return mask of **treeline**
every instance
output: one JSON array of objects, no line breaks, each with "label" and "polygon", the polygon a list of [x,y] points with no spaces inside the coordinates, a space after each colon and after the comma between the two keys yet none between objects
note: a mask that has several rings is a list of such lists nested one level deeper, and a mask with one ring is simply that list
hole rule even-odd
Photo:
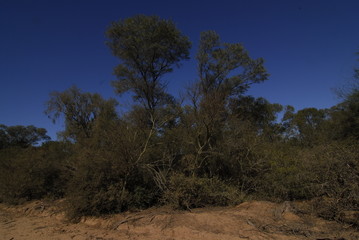
[{"label": "treeline", "polygon": [[[245,199],[290,200],[321,199],[319,214],[335,220],[341,210],[359,210],[359,88],[349,87],[341,103],[329,109],[308,108],[296,112],[293,107],[273,104],[262,98],[255,98],[245,94],[251,85],[265,81],[269,76],[264,67],[262,59],[252,59],[242,45],[237,43],[224,43],[214,31],[202,32],[196,57],[198,69],[197,80],[187,90],[184,99],[176,99],[167,92],[163,77],[182,61],[189,58],[190,41],[175,26],[173,22],[156,17],[140,15],[113,23],[107,30],[108,44],[112,53],[121,60],[114,72],[117,78],[112,84],[118,94],[130,93],[134,101],[132,109],[120,115],[116,112],[117,102],[113,99],[107,100],[97,94],[83,92],[76,87],[60,92],[52,92],[45,112],[53,121],[64,120],[66,129],[59,134],[61,141],[49,142],[45,130],[32,127],[9,127],[0,125],[0,202],[13,203],[48,197],[66,199],[69,217],[76,219],[82,216],[108,214],[165,204],[184,209],[216,205],[222,206],[239,203]],[[359,69],[355,69],[354,79],[359,80]],[[40,146],[32,146],[39,141],[46,141]],[[28,134],[35,137],[22,137]]]}]

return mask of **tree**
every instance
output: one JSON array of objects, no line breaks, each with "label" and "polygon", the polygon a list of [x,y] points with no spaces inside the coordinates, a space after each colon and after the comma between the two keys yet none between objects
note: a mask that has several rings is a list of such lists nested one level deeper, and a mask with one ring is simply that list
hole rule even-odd
[{"label": "tree", "polygon": [[218,161],[220,154],[219,146],[224,138],[223,131],[227,123],[230,112],[229,105],[231,99],[237,98],[244,94],[253,83],[258,83],[267,79],[268,75],[263,65],[263,59],[260,58],[256,60],[252,59],[242,45],[238,43],[233,44],[227,43],[222,43],[218,34],[214,30],[201,33],[199,48],[197,55],[199,79],[190,90],[189,94],[193,103],[193,111],[187,111],[193,116],[187,117],[193,122],[186,124],[191,135],[195,134],[192,139],[187,141],[192,143],[195,153],[188,158],[194,159],[195,164],[198,169],[212,161]]},{"label": "tree", "polygon": [[359,139],[359,91],[353,91],[350,95],[346,96],[345,100],[337,105],[331,108],[330,111],[331,120],[332,128],[334,131],[334,139],[341,139],[352,138]]},{"label": "tree", "polygon": [[156,16],[150,16],[138,15],[111,24],[106,33],[108,40],[107,44],[111,50],[114,56],[118,57],[121,61],[119,65],[115,68],[114,72],[118,79],[112,83],[119,95],[130,92],[135,102],[139,103],[127,117],[132,118],[133,122],[139,123],[132,132],[134,139],[139,132],[143,136],[140,143],[141,149],[133,160],[132,164],[140,167],[149,169],[153,174],[154,179],[162,179],[159,166],[162,159],[158,160],[158,156],[154,157],[149,153],[157,149],[161,138],[155,138],[163,133],[164,128],[174,117],[172,113],[175,108],[175,102],[173,97],[165,91],[167,83],[163,78],[164,75],[173,71],[174,66],[178,67],[181,60],[185,60],[189,58],[189,50],[191,46],[189,39],[180,32],[172,21],[168,20],[163,20]]},{"label": "tree", "polygon": [[50,95],[50,99],[47,103],[47,108],[44,113],[55,122],[62,114],[65,120],[65,126],[64,137],[68,137],[77,140],[91,137],[94,123],[97,118],[101,116],[108,118],[115,118],[117,117],[115,109],[117,103],[114,99],[104,100],[99,94],[83,93],[76,87],[74,86],[62,92],[52,92]]},{"label": "tree", "polygon": [[326,139],[329,135],[327,127],[327,121],[329,117],[328,111],[324,109],[308,108],[303,109],[295,113],[293,107],[288,106],[285,113],[283,117],[283,125],[287,132],[287,137],[298,140],[302,145],[309,146],[313,146],[321,140]]},{"label": "tree", "polygon": [[240,43],[231,44],[221,42],[218,34],[213,31],[208,31],[201,34],[199,50],[197,56],[199,80],[194,88],[196,93],[191,96],[197,95],[197,98],[195,106],[199,103],[201,117],[206,127],[207,134],[206,140],[210,145],[209,139],[214,138],[213,134],[217,129],[221,129],[219,124],[223,123],[228,111],[228,103],[231,98],[237,98],[244,94],[249,88],[251,84],[265,81],[268,76],[263,65],[264,60],[260,58],[256,60],[250,58],[248,53]]},{"label": "tree", "polygon": [[269,138],[273,139],[274,136],[279,135],[282,130],[278,123],[276,123],[277,118],[277,114],[283,110],[283,106],[279,104],[272,104],[267,100],[261,97],[257,98],[250,96],[241,96],[231,100],[229,106],[232,115],[244,122],[247,122],[254,127],[257,132],[263,134],[268,135]]},{"label": "tree", "polygon": [[148,111],[153,112],[159,106],[161,106],[171,101],[171,96],[165,92],[166,84],[162,79],[163,75],[172,71],[174,65],[178,65],[180,61],[189,58],[189,49],[191,44],[186,36],[182,35],[173,22],[168,20],[163,20],[156,16],[149,16],[139,15],[112,23],[106,33],[109,40],[107,44],[111,49],[113,54],[121,60],[121,63],[115,68],[114,72],[118,79],[112,83],[119,95],[131,91],[135,100],[141,103]]},{"label": "tree", "polygon": [[13,146],[17,146],[25,148],[34,145],[38,144],[38,142],[43,141],[49,141],[51,138],[45,134],[48,132],[43,128],[37,128],[33,125],[27,126],[23,126],[19,125],[15,126],[7,126],[0,124],[0,149]]},{"label": "tree", "polygon": [[[334,124],[336,134],[335,138],[341,139],[353,137],[359,140],[359,67],[354,68],[354,72],[352,81],[348,83],[343,87],[336,90],[337,95],[343,99],[343,101],[337,105],[331,108],[331,112],[332,124]],[[359,52],[356,54],[359,55]]]},{"label": "tree", "polygon": [[262,82],[267,79],[268,75],[263,65],[264,62],[262,58],[255,60],[250,58],[248,53],[240,43],[231,44],[229,43],[222,43],[218,34],[213,31],[201,32],[199,51],[197,55],[199,79],[199,90],[202,96],[211,96],[216,93],[221,95],[223,99],[233,96],[237,96],[242,94],[247,91],[251,84]]}]

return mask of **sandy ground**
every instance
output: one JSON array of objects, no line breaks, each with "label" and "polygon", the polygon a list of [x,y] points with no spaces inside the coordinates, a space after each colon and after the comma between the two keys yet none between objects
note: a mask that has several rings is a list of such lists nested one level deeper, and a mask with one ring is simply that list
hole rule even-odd
[{"label": "sandy ground", "polygon": [[175,211],[168,208],[155,208],[137,212],[120,214],[101,218],[88,217],[76,224],[69,223],[60,209],[61,202],[48,202],[36,201],[19,206],[11,207],[0,204],[0,240],[27,240],[31,239],[42,240],[54,239],[63,240],[67,239],[82,240],[138,240],[142,239],[155,240],[163,239],[168,240],[238,240],[242,239],[259,240],[275,239],[282,240],[312,239],[317,240],[350,240],[359,239],[359,233],[349,225],[324,220],[301,212],[298,204],[287,202],[279,204],[258,201],[246,202],[235,207],[198,209],[191,211]]}]

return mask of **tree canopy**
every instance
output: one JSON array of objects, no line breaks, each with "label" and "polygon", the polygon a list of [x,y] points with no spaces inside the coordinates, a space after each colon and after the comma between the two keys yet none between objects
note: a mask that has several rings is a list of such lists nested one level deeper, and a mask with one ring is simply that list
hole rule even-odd
[{"label": "tree canopy", "polygon": [[48,141],[52,138],[46,135],[47,130],[43,128],[38,128],[32,125],[28,126],[23,126],[19,125],[15,126],[7,126],[0,124],[0,149],[8,147],[16,146],[25,148],[37,144],[41,141]]},{"label": "tree canopy", "polygon": [[243,94],[249,88],[251,84],[262,82],[268,78],[268,74],[263,66],[264,60],[261,58],[255,60],[251,58],[241,43],[222,43],[218,34],[213,31],[207,31],[201,33],[199,49],[197,55],[200,92],[204,95],[209,95],[220,91],[226,97]]},{"label": "tree canopy", "polygon": [[112,83],[116,90],[120,94],[130,91],[134,94],[134,99],[140,103],[147,109],[152,111],[157,107],[169,102],[172,99],[166,91],[166,82],[161,79],[163,75],[172,71],[174,66],[179,65],[180,61],[189,58],[189,50],[191,44],[187,37],[180,32],[172,21],[168,20],[163,20],[156,16],[150,16],[138,15],[111,24],[106,33],[108,40],[107,44],[110,48],[114,56],[118,57],[122,62],[115,68],[114,72],[118,79]]},{"label": "tree canopy", "polygon": [[65,121],[65,130],[63,133],[64,137],[69,137],[76,140],[83,138],[89,138],[91,135],[94,122],[101,115],[105,115],[110,118],[114,118],[117,116],[115,108],[117,102],[113,99],[105,100],[98,94],[86,93],[82,93],[80,89],[74,86],[62,92],[55,91],[50,94],[50,99],[47,103],[47,108],[45,111],[49,118],[55,121],[61,116],[63,116]]}]

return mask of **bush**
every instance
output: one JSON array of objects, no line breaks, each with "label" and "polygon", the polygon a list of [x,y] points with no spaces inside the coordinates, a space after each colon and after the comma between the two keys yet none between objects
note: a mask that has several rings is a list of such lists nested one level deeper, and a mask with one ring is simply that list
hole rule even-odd
[{"label": "bush", "polygon": [[110,214],[117,213],[130,209],[146,208],[155,204],[158,198],[158,190],[149,175],[140,168],[135,166],[124,156],[115,150],[91,149],[84,148],[79,150],[77,158],[78,162],[75,174],[69,184],[66,196],[67,196],[68,209],[67,214],[70,219],[77,220],[82,216]]},{"label": "bush", "polygon": [[73,220],[85,215],[94,215],[107,214],[121,211],[127,208],[130,201],[128,192],[125,188],[125,183],[124,174],[120,164],[115,164],[115,162],[104,159],[100,157],[95,158],[89,154],[88,156],[81,156],[87,159],[85,161],[80,159],[74,176],[70,181],[66,196],[67,196],[68,209],[67,214]]},{"label": "bush", "polygon": [[341,212],[346,211],[359,211],[359,153],[356,140],[349,142],[332,142],[309,148],[300,148],[287,145],[286,148],[278,149],[273,148],[272,153],[267,156],[271,166],[268,172],[264,174],[263,178],[258,179],[258,186],[256,194],[261,198],[280,201],[291,200],[309,200],[313,199],[313,209],[318,215],[327,219],[337,219]]},{"label": "bush", "polygon": [[243,200],[243,197],[235,187],[228,185],[216,178],[202,178],[191,176],[192,177],[187,177],[181,174],[176,174],[171,176],[168,189],[164,193],[163,199],[165,203],[169,204],[176,208],[184,209],[188,209],[201,207],[208,206],[225,206],[229,205],[238,204]]},{"label": "bush", "polygon": [[313,184],[315,176],[306,163],[300,156],[302,150],[298,147],[291,146],[288,144],[283,143],[280,145],[275,145],[267,146],[266,155],[266,159],[269,165],[265,173],[259,178],[254,180],[257,186],[255,194],[260,198],[277,201],[285,201],[305,199],[311,199],[314,195]]},{"label": "bush", "polygon": [[63,144],[57,143],[48,143],[41,147],[31,147],[26,149],[18,148],[11,148],[0,150],[0,200],[7,203],[16,204],[26,201],[46,197],[52,197],[57,198],[63,196],[69,176],[69,170],[66,163],[71,153]]},{"label": "bush", "polygon": [[359,211],[359,152],[356,141],[349,142],[333,142],[330,144],[319,146],[315,148],[307,154],[307,161],[312,163],[310,170],[316,175],[315,184],[313,184],[313,189],[318,197],[323,196],[330,199],[325,205],[329,209],[335,209],[333,216],[337,216],[341,211],[350,210]]}]

